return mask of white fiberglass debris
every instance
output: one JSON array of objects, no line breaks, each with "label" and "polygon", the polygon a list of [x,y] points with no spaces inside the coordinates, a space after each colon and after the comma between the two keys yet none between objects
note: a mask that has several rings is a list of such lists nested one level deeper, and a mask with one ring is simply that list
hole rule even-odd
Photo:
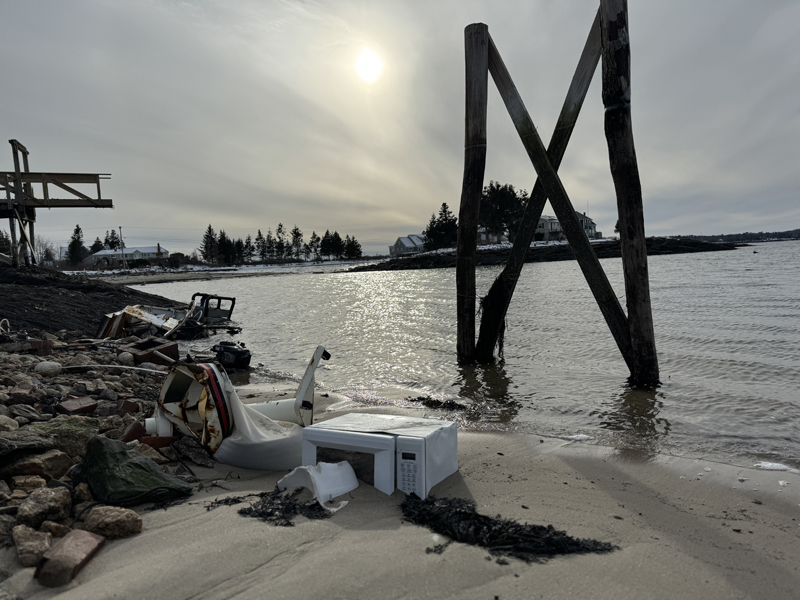
[{"label": "white fiberglass debris", "polygon": [[767,462],[761,462],[754,465],[756,467],[764,470],[781,471],[787,471],[793,473],[800,474],[800,470],[794,469],[787,466],[779,463]]},{"label": "white fiberglass debris", "polygon": [[707,467],[703,469],[705,470],[703,471],[707,472],[711,472],[712,470],[711,468]]},{"label": "white fiberglass debris", "polygon": [[569,440],[581,442],[586,441],[593,439],[591,436],[586,435],[582,434],[577,434],[579,435],[568,436],[565,438]]},{"label": "white fiberglass debris", "polygon": [[322,507],[334,513],[347,505],[348,501],[343,501],[336,507],[328,507],[325,503],[358,487],[358,481],[351,465],[345,461],[337,463],[319,463],[315,466],[302,466],[297,468],[277,482],[277,487],[282,491],[291,488],[304,487],[310,490]]},{"label": "white fiberglass debris", "polygon": [[789,485],[790,483],[789,481],[783,480],[779,480],[779,482],[778,482],[781,487],[785,487]]}]

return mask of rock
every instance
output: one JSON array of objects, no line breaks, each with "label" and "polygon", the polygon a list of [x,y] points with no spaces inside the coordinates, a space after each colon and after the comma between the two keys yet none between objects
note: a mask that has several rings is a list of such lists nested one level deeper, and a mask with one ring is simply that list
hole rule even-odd
[{"label": "rock", "polygon": [[128,366],[133,366],[135,362],[133,354],[129,352],[122,352],[117,356],[117,360],[121,365]]},{"label": "rock", "polygon": [[192,491],[191,486],[171,476],[164,474],[153,461],[138,453],[129,453],[124,443],[97,435],[90,440],[84,457],[72,481],[88,483],[93,496],[104,503],[120,505],[130,505],[168,500],[189,495]]},{"label": "rock", "polygon": [[84,354],[80,353],[68,359],[64,364],[64,366],[95,366],[99,364],[93,360],[88,356]]},{"label": "rock", "polygon": [[9,417],[4,414],[0,414],[0,432],[14,431],[19,428],[19,423],[14,419]]},{"label": "rock", "polygon": [[85,520],[84,526],[87,530],[110,539],[118,539],[132,536],[141,532],[142,526],[142,519],[137,513],[130,509],[108,506],[103,506],[91,509]]},{"label": "rock", "polygon": [[17,520],[26,525],[37,528],[46,520],[52,520],[56,521],[69,517],[72,503],[71,495],[66,488],[44,488],[35,489],[20,505],[17,514]]},{"label": "rock", "polygon": [[28,496],[30,492],[20,489],[15,489],[12,493],[8,502],[10,506],[18,507]]},{"label": "rock", "polygon": [[154,371],[158,370],[158,366],[154,363],[150,362],[143,362],[139,364],[140,368]]},{"label": "rock", "polygon": [[17,525],[17,521],[13,516],[7,515],[0,515],[0,549],[1,549],[13,546],[12,529]]},{"label": "rock", "polygon": [[8,484],[4,480],[0,480],[0,493],[5,493],[9,494],[11,493],[11,489]]},{"label": "rock", "polygon": [[34,366],[34,372],[44,377],[54,377],[58,376],[61,372],[61,366],[58,362],[52,361],[43,361]]},{"label": "rock", "polygon": [[17,475],[37,475],[42,477],[46,481],[62,477],[75,462],[65,453],[55,449],[52,449],[42,454],[23,456],[0,470],[0,477],[5,477]]},{"label": "rock", "polygon": [[12,529],[12,537],[16,548],[19,561],[23,567],[29,567],[36,566],[46,551],[50,549],[52,542],[52,536],[48,533],[42,533],[24,525],[18,525]]},{"label": "rock", "polygon": [[84,456],[86,445],[90,439],[99,432],[99,424],[97,419],[79,416],[58,416],[47,423],[37,423],[28,427],[34,431],[53,437],[55,447],[72,457]]},{"label": "rock", "polygon": [[122,399],[117,401],[117,408],[126,412],[130,413],[134,413],[139,411],[140,408],[137,402],[125,399]]},{"label": "rock", "polygon": [[70,532],[43,555],[34,575],[43,586],[56,587],[70,582],[75,576],[91,559],[102,546],[106,540],[101,536],[84,530],[75,530]]},{"label": "rock", "polygon": [[145,426],[138,422],[134,422],[129,425],[124,431],[121,437],[121,441],[126,443],[135,440],[139,440],[146,435],[146,431]]},{"label": "rock", "polygon": [[19,416],[15,416],[17,417],[14,417],[15,421],[17,422],[19,426],[23,426],[29,424],[30,420],[24,417]]},{"label": "rock", "polygon": [[155,449],[149,445],[141,443],[135,440],[127,444],[129,449],[140,453],[149,458],[159,465],[163,465],[172,461],[161,454]]},{"label": "rock", "polygon": [[86,483],[80,483],[75,487],[75,491],[73,495],[73,502],[76,504],[93,501],[94,499],[88,486]]},{"label": "rock", "polygon": [[21,490],[29,494],[31,492],[39,488],[46,487],[46,480],[37,475],[18,475],[11,478],[14,490]]},{"label": "rock", "polygon": [[187,436],[181,438],[172,444],[172,448],[176,451],[178,455],[189,459],[197,465],[209,468],[214,468],[214,462],[205,449],[194,439]]},{"label": "rock", "polygon": [[123,426],[123,421],[121,417],[117,415],[112,415],[107,417],[101,418],[99,420],[99,432],[104,433],[108,431],[118,429]]},{"label": "rock", "polygon": [[45,520],[39,529],[41,532],[45,532],[49,533],[54,537],[63,537],[67,535],[72,529],[65,525],[54,522],[55,521]]},{"label": "rock", "polygon": [[[55,447],[55,441],[47,434],[32,429],[37,426],[32,426],[22,429],[5,432],[0,438],[0,457],[6,456],[16,452],[30,452],[50,450]],[[51,425],[57,419],[45,424],[40,424],[43,426]]]},{"label": "rock", "polygon": [[44,420],[42,416],[37,410],[30,406],[23,404],[17,404],[9,407],[8,414],[9,417],[22,417],[31,421],[39,421]]},{"label": "rock", "polygon": [[90,414],[94,412],[98,405],[98,402],[87,396],[84,396],[79,398],[70,398],[60,403],[56,408],[59,412],[69,414]]},{"label": "rock", "polygon": [[119,395],[115,391],[109,388],[107,388],[101,392],[99,398],[102,399],[106,399],[112,401],[117,401]]}]

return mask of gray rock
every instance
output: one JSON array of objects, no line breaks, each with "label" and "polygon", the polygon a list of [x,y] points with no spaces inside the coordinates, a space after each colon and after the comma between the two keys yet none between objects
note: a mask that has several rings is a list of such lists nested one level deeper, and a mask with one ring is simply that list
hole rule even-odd
[{"label": "gray rock", "polygon": [[107,388],[100,393],[99,399],[105,399],[111,401],[115,401],[118,399],[118,395],[116,391]]},{"label": "gray rock", "polygon": [[35,489],[20,505],[17,514],[17,521],[37,529],[46,520],[57,521],[69,517],[72,503],[70,492],[64,487]]},{"label": "gray rock", "polygon": [[13,431],[19,428],[19,423],[15,420],[13,418],[9,417],[4,414],[0,414],[0,432],[4,432]]},{"label": "gray rock", "polygon": [[18,475],[12,477],[13,486],[15,490],[22,490],[29,493],[39,488],[46,487],[46,483],[45,479],[37,475]]},{"label": "gray rock", "polygon": [[33,424],[29,428],[46,435],[51,436],[54,441],[54,447],[73,457],[84,456],[87,442],[99,432],[99,424],[97,419],[88,417],[63,415],[55,418],[46,423],[39,423]]},{"label": "gray rock", "polygon": [[36,566],[43,555],[52,546],[52,537],[50,533],[42,533],[24,525],[19,525],[13,528],[12,533],[13,540],[16,547],[18,558],[23,567],[31,567]]},{"label": "gray rock", "polygon": [[0,470],[0,477],[4,478],[16,475],[34,475],[42,477],[46,481],[62,477],[72,465],[73,467],[74,462],[67,454],[57,449],[53,449],[41,454],[24,456],[19,458],[10,464]]},{"label": "gray rock", "polygon": [[117,360],[121,365],[128,366],[134,366],[135,360],[133,354],[129,352],[122,352],[117,356]]},{"label": "gray rock", "polygon": [[130,509],[108,506],[104,506],[91,509],[85,520],[84,529],[110,539],[116,539],[125,538],[140,533],[142,529],[142,519],[137,513]]},{"label": "gray rock", "polygon": [[76,354],[76,355],[67,360],[64,366],[94,366],[99,364],[93,360],[85,354]]},{"label": "gray rock", "polygon": [[15,417],[22,417],[27,419],[30,421],[38,421],[43,420],[41,414],[31,406],[23,404],[16,404],[9,407],[7,416],[14,418]]},{"label": "gray rock", "polygon": [[13,546],[12,530],[17,524],[16,519],[10,515],[0,515],[0,549]]},{"label": "gray rock", "polygon": [[43,361],[34,366],[34,372],[44,377],[54,377],[58,376],[61,372],[61,364],[57,362],[53,361]]},{"label": "gray rock", "polygon": [[[33,426],[3,433],[0,437],[0,457],[6,456],[16,452],[27,451],[25,452],[45,451],[55,448],[55,440],[45,433],[32,429],[39,424]],[[48,426],[59,419],[54,420],[40,426]]]}]

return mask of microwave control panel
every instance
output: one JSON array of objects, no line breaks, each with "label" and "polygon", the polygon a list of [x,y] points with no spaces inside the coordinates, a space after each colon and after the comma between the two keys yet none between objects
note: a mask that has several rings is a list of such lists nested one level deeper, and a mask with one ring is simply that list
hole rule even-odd
[{"label": "microwave control panel", "polygon": [[396,488],[408,494],[414,493],[421,498],[426,497],[425,482],[425,439],[399,436],[396,442]]}]

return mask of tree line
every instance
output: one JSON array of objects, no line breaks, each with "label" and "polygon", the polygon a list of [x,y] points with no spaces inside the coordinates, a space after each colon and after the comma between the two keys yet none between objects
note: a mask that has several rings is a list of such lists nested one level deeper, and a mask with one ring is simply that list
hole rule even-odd
[{"label": "tree line", "polygon": [[[528,193],[524,190],[516,190],[513,185],[490,181],[489,185],[485,186],[482,191],[478,224],[485,229],[488,234],[498,236],[507,234],[512,243],[519,226],[528,200]],[[451,248],[456,245],[458,228],[457,219],[450,210],[447,204],[443,202],[438,214],[432,214],[429,222],[423,233],[426,239],[425,250],[434,250],[442,248]]]},{"label": "tree line", "polygon": [[321,261],[324,257],[329,260],[356,259],[362,257],[362,247],[355,237],[346,235],[344,240],[336,230],[332,234],[328,229],[322,237],[313,231],[307,243],[304,239],[304,233],[295,225],[290,231],[280,222],[274,233],[269,228],[265,236],[259,228],[255,237],[248,234],[245,239],[233,239],[223,230],[216,232],[210,223],[204,234],[198,251],[205,262],[213,264],[228,265],[243,264],[253,262]]}]

